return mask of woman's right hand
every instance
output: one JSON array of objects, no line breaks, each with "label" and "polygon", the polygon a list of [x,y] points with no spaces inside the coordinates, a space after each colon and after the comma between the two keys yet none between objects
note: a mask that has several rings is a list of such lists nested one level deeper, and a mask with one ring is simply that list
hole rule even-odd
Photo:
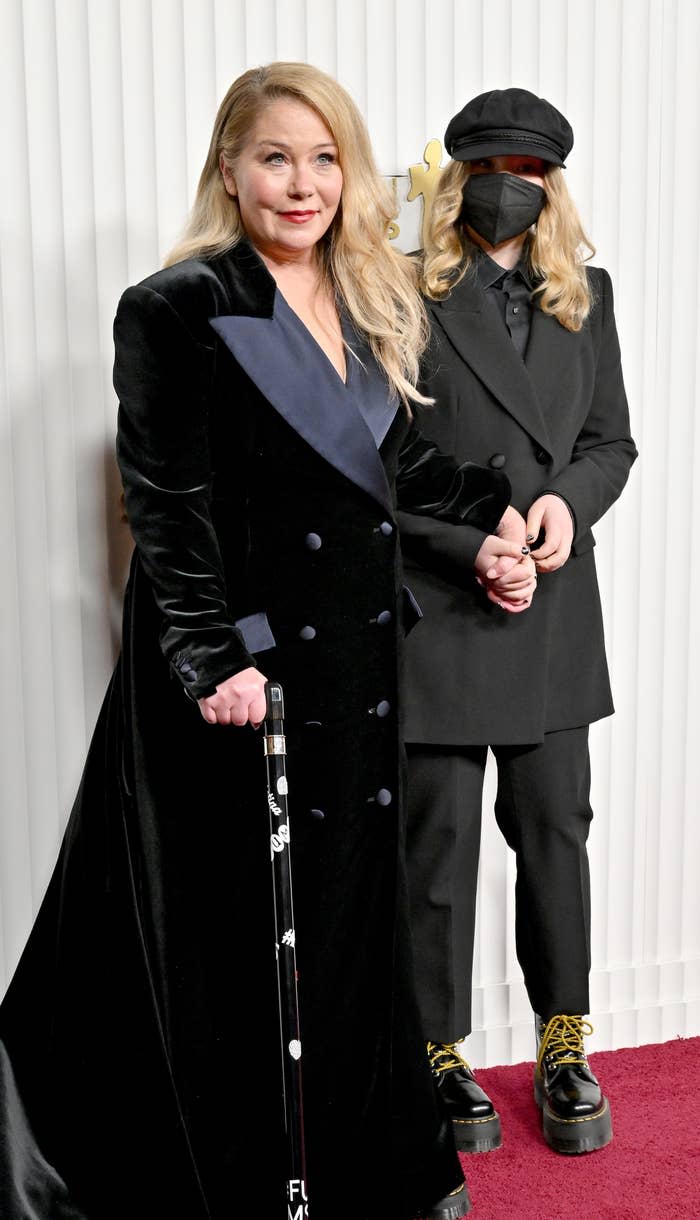
[{"label": "woman's right hand", "polygon": [[537,586],[537,574],[534,560],[531,555],[527,555],[505,575],[489,582],[485,587],[487,597],[505,611],[512,613],[520,613],[531,605]]},{"label": "woman's right hand", "polygon": [[493,580],[505,575],[529,553],[529,547],[520,543],[494,534],[487,536],[477,554],[474,565],[477,576],[481,583]]},{"label": "woman's right hand", "polygon": [[250,667],[233,675],[218,685],[214,694],[197,700],[201,715],[210,724],[234,725],[241,726],[249,722],[257,729],[264,719],[266,712],[266,702],[264,689],[267,678],[256,668]]}]

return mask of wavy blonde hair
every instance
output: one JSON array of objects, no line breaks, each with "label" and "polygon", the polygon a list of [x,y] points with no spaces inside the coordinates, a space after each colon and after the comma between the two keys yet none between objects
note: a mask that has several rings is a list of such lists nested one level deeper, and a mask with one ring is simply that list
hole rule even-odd
[{"label": "wavy blonde hair", "polygon": [[418,290],[417,273],[412,261],[389,243],[388,229],[398,210],[392,193],[378,173],[365,124],[352,98],[332,77],[305,63],[277,62],[247,71],[232,84],[220,105],[190,217],[181,239],[167,257],[165,266],[193,257],[209,258],[234,247],[245,235],[236,199],[227,193],[220,168],[220,157],[233,171],[260,111],[276,100],[293,99],[311,107],[329,128],[336,144],[344,180],[340,208],[319,246],[321,272],[343,303],[355,327],[365,335],[392,388],[405,404],[428,401],[416,389],[419,357],[427,340],[427,323]]},{"label": "wavy blonde hair", "polygon": [[[574,332],[581,330],[593,302],[584,263],[594,255],[595,249],[584,231],[577,209],[570,195],[561,168],[551,166],[544,175],[545,205],[532,230],[527,249],[530,271],[539,282],[536,291],[542,311],[555,317],[567,329]],[[472,261],[471,244],[460,223],[464,186],[469,176],[469,166],[467,162],[451,161],[442,173],[431,211],[422,278],[423,291],[433,299],[443,299],[463,276]]]}]

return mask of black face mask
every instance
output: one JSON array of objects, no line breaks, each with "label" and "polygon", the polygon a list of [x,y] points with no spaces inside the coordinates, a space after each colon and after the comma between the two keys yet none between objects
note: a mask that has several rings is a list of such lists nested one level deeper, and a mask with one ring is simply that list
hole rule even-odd
[{"label": "black face mask", "polygon": [[466,222],[493,247],[524,232],[536,221],[546,201],[545,191],[535,183],[512,174],[494,172],[482,174],[471,174],[464,188],[461,219]]}]

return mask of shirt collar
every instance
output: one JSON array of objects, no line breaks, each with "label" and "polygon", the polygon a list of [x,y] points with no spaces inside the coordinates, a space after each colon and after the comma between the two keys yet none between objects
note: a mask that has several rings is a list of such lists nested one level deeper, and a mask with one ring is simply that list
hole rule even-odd
[{"label": "shirt collar", "polygon": [[470,242],[475,259],[476,271],[478,282],[483,289],[487,289],[503,278],[519,276],[531,292],[534,287],[532,278],[527,261],[527,247],[524,246],[522,255],[515,267],[509,270],[502,267],[479,247]]}]

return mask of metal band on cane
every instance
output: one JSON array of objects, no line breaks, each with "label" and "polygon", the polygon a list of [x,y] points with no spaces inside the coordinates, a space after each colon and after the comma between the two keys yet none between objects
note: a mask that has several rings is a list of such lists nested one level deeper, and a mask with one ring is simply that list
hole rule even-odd
[{"label": "metal band on cane", "polygon": [[264,737],[264,752],[265,756],[276,755],[286,755],[286,739],[284,735],[280,734],[272,734]]}]

